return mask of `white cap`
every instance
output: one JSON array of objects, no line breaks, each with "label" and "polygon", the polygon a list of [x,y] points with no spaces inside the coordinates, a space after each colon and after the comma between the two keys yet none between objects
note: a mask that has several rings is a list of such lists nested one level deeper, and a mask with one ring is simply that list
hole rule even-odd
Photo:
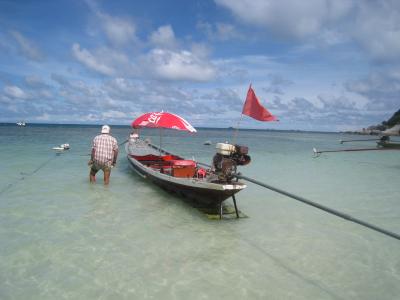
[{"label": "white cap", "polygon": [[109,134],[110,132],[110,127],[107,125],[103,125],[101,131],[102,134]]}]

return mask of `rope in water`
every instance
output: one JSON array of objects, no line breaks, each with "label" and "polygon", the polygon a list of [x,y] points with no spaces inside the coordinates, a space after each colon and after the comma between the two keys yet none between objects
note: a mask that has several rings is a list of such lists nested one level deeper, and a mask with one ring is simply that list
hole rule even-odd
[{"label": "rope in water", "polygon": [[59,156],[59,153],[56,153],[55,156],[50,157],[49,159],[45,161],[41,164],[35,169],[32,172],[28,173],[21,172],[19,173],[23,176],[10,183],[4,188],[0,191],[0,196],[9,190],[19,182],[25,179],[30,176],[34,175],[35,174],[41,169],[44,167],[51,161],[58,156]]},{"label": "rope in water", "polygon": [[332,214],[347,220],[358,224],[386,235],[396,239],[400,241],[400,235],[364,221],[356,218],[349,215],[336,210],[317,203],[309,200],[303,197],[296,195],[275,187],[269,185],[248,177],[237,173],[236,177],[240,179],[246,180],[248,181],[266,188],[294,199],[302,202],[308,205],[313,206],[324,211]]}]

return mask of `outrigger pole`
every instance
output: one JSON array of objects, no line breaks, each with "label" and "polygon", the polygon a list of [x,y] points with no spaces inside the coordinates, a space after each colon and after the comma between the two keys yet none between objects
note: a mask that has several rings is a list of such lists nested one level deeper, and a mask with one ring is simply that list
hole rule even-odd
[{"label": "outrigger pole", "polygon": [[126,140],[118,144],[118,146],[122,146],[123,145],[127,142],[128,142],[128,139],[126,139]]},{"label": "outrigger pole", "polygon": [[342,144],[346,142],[352,142],[367,141],[374,141],[381,140],[381,138],[377,138],[373,139],[365,139],[349,140],[340,140],[340,144]]},{"label": "outrigger pole", "polygon": [[313,148],[313,150],[314,154],[318,157],[321,153],[338,152],[349,152],[366,151],[379,151],[388,150],[392,150],[394,149],[386,148],[362,148],[348,149],[330,150],[318,150],[315,148]]},{"label": "outrigger pole", "polygon": [[344,219],[358,224],[381,233],[396,239],[400,241],[400,235],[364,221],[356,218],[349,215],[336,210],[317,203],[302,197],[296,195],[275,187],[269,185],[248,177],[240,174],[236,174],[235,177],[241,179],[246,180],[253,183],[276,192],[284,195],[304,203],[308,205],[313,206],[319,209]]}]

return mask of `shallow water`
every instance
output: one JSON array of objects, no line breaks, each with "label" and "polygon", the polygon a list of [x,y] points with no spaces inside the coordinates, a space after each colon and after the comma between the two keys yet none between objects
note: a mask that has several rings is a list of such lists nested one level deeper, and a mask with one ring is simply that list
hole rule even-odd
[{"label": "shallow water", "polygon": [[[400,292],[400,241],[394,239],[331,215],[250,183],[247,189],[237,195],[239,208],[248,218],[218,221],[210,220],[195,208],[141,179],[130,170],[121,146],[117,167],[112,171],[110,187],[103,187],[101,175],[93,186],[88,183],[88,156],[92,138],[100,131],[98,126],[42,126],[0,126],[0,299],[7,299],[133,299],[214,299],[221,298],[244,299],[397,299]],[[241,131],[236,140],[249,146],[252,163],[240,170],[246,175],[346,213],[400,234],[400,206],[399,197],[400,151],[381,151],[324,154],[313,159],[312,148],[329,149],[360,146],[339,144],[340,139],[358,137],[337,134],[249,131]],[[215,147],[202,144],[208,139],[214,143],[232,139],[232,131],[202,129],[195,135],[167,131],[163,132],[162,147],[187,157],[210,163]],[[129,127],[113,127],[113,135],[122,143],[129,133]],[[71,143],[71,150],[57,156],[50,148],[63,143]],[[143,131],[155,144],[159,142],[158,131]],[[361,146],[374,146],[373,142]]]}]

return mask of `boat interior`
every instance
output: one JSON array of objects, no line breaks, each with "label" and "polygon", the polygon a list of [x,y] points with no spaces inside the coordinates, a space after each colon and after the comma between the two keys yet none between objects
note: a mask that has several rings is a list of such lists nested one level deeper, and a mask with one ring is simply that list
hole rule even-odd
[{"label": "boat interior", "polygon": [[207,175],[204,169],[198,167],[196,162],[192,160],[187,160],[175,155],[167,154],[169,155],[158,155],[151,154],[147,155],[140,156],[136,155],[129,155],[138,161],[142,164],[155,170],[161,173],[170,175],[174,177],[187,178],[203,178]]}]

